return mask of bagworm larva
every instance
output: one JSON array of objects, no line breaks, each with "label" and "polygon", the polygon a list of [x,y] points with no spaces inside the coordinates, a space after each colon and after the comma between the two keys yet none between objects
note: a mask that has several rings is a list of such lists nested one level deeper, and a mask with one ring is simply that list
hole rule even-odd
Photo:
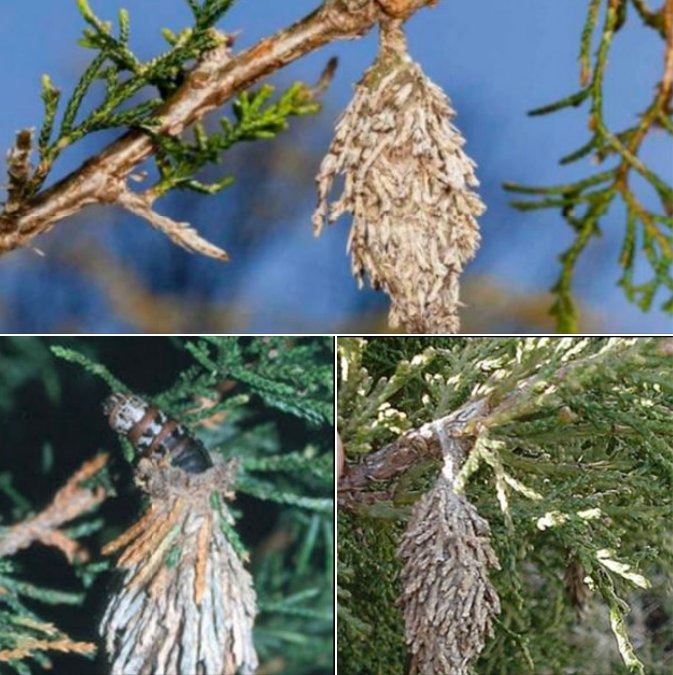
[{"label": "bagworm larva", "polygon": [[168,459],[172,465],[191,473],[201,473],[214,465],[204,445],[189,430],[157,408],[149,404],[138,396],[121,393],[113,393],[103,402],[103,409],[113,430],[126,437],[141,455],[156,460]]},{"label": "bagworm larva", "polygon": [[[117,554],[116,566],[123,574],[120,585],[110,596],[99,629],[104,641],[110,672],[114,674],[254,675],[259,663],[253,640],[253,626],[257,610],[253,580],[240,554],[226,533],[235,523],[225,500],[233,499],[238,460],[213,462],[201,442],[182,425],[139,397],[116,392],[106,399],[103,408],[113,429],[128,438],[142,457],[135,467],[135,483],[148,495],[149,505],[141,519],[103,548],[104,555]],[[213,494],[221,496],[214,505]]]}]

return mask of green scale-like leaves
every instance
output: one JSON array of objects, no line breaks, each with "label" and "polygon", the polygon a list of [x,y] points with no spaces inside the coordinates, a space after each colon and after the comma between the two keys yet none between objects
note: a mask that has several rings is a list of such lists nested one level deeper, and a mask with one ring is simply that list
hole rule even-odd
[{"label": "green scale-like leaves", "polygon": [[[160,120],[156,116],[162,106],[179,87],[191,68],[211,50],[229,42],[230,38],[213,27],[233,5],[233,0],[186,0],[194,17],[194,25],[176,34],[165,28],[162,33],[170,48],[146,63],[136,56],[130,47],[131,27],[130,16],[124,8],[119,11],[116,35],[111,24],[95,15],[87,0],[77,0],[80,12],[87,24],[80,45],[96,53],[65,104],[59,123],[58,116],[62,95],[46,74],[42,80],[42,96],[45,112],[38,138],[39,163],[26,188],[24,198],[29,198],[39,191],[62,151],[91,133],[109,129],[141,129],[152,137],[156,145],[160,180],[153,188],[154,195],[159,196],[174,188],[186,188],[212,195],[233,183],[231,175],[206,184],[196,179],[196,174],[205,166],[219,161],[222,154],[238,142],[273,138],[287,128],[289,117],[314,113],[319,107],[310,89],[299,83],[292,85],[273,102],[269,101],[275,87],[267,83],[255,92],[242,92],[233,102],[233,122],[223,118],[217,131],[208,134],[204,125],[196,124],[192,141],[156,133]],[[87,110],[85,100],[100,98],[97,92],[102,85],[104,89],[103,99]]]},{"label": "green scale-like leaves", "polygon": [[[561,272],[552,290],[556,299],[550,312],[556,317],[558,332],[577,333],[579,319],[572,292],[572,282],[579,258],[594,238],[599,238],[609,215],[624,213],[624,236],[619,262],[622,272],[619,282],[629,300],[648,311],[658,297],[664,311],[673,313],[673,189],[670,171],[665,177],[649,167],[641,157],[645,139],[654,133],[663,134],[662,142],[670,142],[673,132],[673,120],[670,107],[670,91],[666,93],[665,76],[656,88],[652,100],[634,124],[620,131],[613,131],[607,121],[604,99],[608,62],[615,36],[627,20],[627,10],[631,4],[644,23],[665,39],[664,19],[665,9],[651,12],[641,0],[590,0],[580,42],[580,90],[553,103],[533,110],[529,114],[535,117],[589,104],[589,139],[581,147],[562,158],[559,163],[566,165],[590,158],[594,164],[609,165],[585,178],[557,186],[532,187],[506,182],[505,189],[529,198],[513,201],[511,205],[520,210],[558,209],[574,233],[574,240],[561,257]],[[651,272],[648,279],[639,264],[637,273],[638,254],[642,254]],[[597,49],[593,59],[591,52],[597,34]],[[648,199],[647,190],[651,191],[654,200]],[[648,186],[644,191],[640,188],[639,184]],[[602,15],[603,25],[598,27]]]}]

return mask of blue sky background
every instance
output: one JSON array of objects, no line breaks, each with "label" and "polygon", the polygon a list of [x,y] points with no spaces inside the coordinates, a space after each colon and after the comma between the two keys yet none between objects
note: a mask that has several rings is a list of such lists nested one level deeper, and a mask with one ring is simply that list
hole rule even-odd
[{"label": "blue sky background", "polygon": [[[334,122],[348,102],[354,84],[376,56],[376,34],[356,41],[332,44],[292,65],[274,79],[284,85],[298,79],[315,82],[328,57],[338,55],[341,62],[321,115],[294,121],[288,147],[282,142],[242,146],[225,159],[224,170],[238,174],[238,186],[214,198],[171,196],[158,204],[163,213],[191,221],[201,232],[228,249],[234,261],[225,265],[184,253],[142,222],[113,209],[89,209],[35,241],[46,257],[24,249],[0,259],[0,330],[7,332],[174,330],[186,331],[331,332],[372,328],[388,304],[380,293],[356,291],[345,250],[349,222],[342,220],[315,241],[309,221],[315,200],[311,180],[327,147]],[[557,279],[557,255],[571,243],[571,232],[556,212],[519,213],[508,207],[503,181],[537,185],[564,182],[591,173],[589,164],[560,167],[557,159],[587,141],[586,109],[574,109],[539,118],[527,118],[526,111],[575,91],[578,85],[577,45],[587,3],[543,0],[456,2],[442,0],[437,7],[419,12],[408,24],[410,51],[429,76],[448,92],[458,113],[457,124],[467,139],[467,151],[477,162],[487,213],[481,219],[483,243],[475,261],[467,268],[466,283],[487,276],[504,294],[522,298],[545,290]],[[0,2],[3,107],[0,116],[0,146],[8,148],[17,129],[41,124],[40,75],[47,72],[67,97],[91,55],[76,44],[83,25],[74,0]],[[626,301],[616,284],[620,271],[616,263],[624,225],[622,209],[613,209],[603,223],[604,237],[591,245],[581,261],[575,286],[578,297],[593,318],[592,327],[607,332],[672,332],[673,319],[656,308],[646,315]],[[629,125],[650,100],[661,70],[663,44],[633,16],[618,36],[612,53],[606,100],[609,121],[618,128]],[[183,0],[90,0],[100,17],[114,19],[120,6],[130,10],[133,46],[141,57],[150,58],[164,47],[158,30],[165,25],[175,30],[187,25],[190,15]],[[312,11],[317,0],[238,0],[221,28],[241,31],[235,47],[243,48]],[[673,147],[663,134],[648,140],[643,158],[665,178],[673,181]],[[70,149],[58,163],[54,177],[62,176],[115,135],[101,134]],[[536,327],[499,316],[487,331],[534,331]],[[474,299],[465,320],[480,309]],[[374,323],[357,323],[359,315]]]}]

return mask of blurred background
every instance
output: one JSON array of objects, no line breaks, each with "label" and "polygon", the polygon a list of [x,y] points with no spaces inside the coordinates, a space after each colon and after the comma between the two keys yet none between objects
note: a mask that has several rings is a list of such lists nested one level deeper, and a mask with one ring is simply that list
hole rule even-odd
[{"label": "blurred background", "polygon": [[[179,220],[189,220],[204,236],[227,249],[233,260],[224,264],[184,252],[140,220],[114,208],[91,208],[35,241],[44,258],[29,249],[14,252],[0,259],[0,331],[5,332],[316,332],[386,332],[387,298],[381,293],[356,288],[345,251],[349,224],[344,218],[315,241],[309,222],[315,202],[313,179],[331,137],[335,121],[349,101],[353,85],[376,56],[376,32],[356,42],[332,44],[290,66],[271,80],[283,87],[298,79],[314,84],[330,56],[339,56],[339,67],[319,115],[292,120],[292,129],[273,141],[237,146],[210,175],[234,174],[237,183],[214,198],[181,192],[159,201],[157,209]],[[534,186],[566,182],[589,174],[588,163],[559,167],[558,159],[587,141],[586,110],[571,109],[542,118],[527,118],[525,112],[577,90],[579,39],[587,4],[532,0],[509,3],[481,2],[443,2],[414,16],[408,25],[410,53],[451,97],[469,154],[476,160],[487,212],[481,219],[483,245],[464,276],[464,332],[536,332],[553,330],[548,289],[559,275],[558,255],[572,242],[571,232],[556,211],[521,213],[510,208],[501,184],[507,180]],[[76,44],[84,25],[74,0],[49,4],[39,0],[0,3],[2,86],[5,95],[0,121],[0,147],[9,148],[18,129],[41,124],[40,76],[47,72],[67,96],[92,54]],[[582,314],[581,328],[588,332],[671,332],[673,319],[657,307],[646,314],[627,302],[616,283],[621,271],[617,263],[624,227],[623,211],[614,207],[603,221],[604,237],[591,244],[579,264],[575,287]],[[649,101],[662,69],[662,43],[632,15],[614,43],[605,103],[608,121],[617,128],[631,124]],[[190,15],[184,0],[90,0],[100,18],[115,20],[119,7],[130,10],[133,48],[145,60],[164,50],[161,27],[178,30],[188,25]],[[235,48],[241,49],[314,10],[318,0],[238,0],[220,28],[239,32]],[[116,136],[102,132],[76,145],[57,163],[52,180],[66,174]],[[666,178],[673,179],[672,149],[663,134],[647,141],[642,159]]]}]

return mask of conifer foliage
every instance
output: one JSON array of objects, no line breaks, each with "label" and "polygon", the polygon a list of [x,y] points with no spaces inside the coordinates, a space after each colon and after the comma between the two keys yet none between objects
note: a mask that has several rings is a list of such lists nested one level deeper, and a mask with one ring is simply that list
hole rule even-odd
[{"label": "conifer foliage", "polygon": [[[540,116],[585,106],[587,141],[560,159],[560,165],[583,164],[586,176],[550,186],[532,186],[509,182],[503,186],[519,197],[511,205],[522,211],[556,208],[572,230],[572,243],[560,256],[561,270],[552,290],[555,300],[550,312],[556,319],[559,332],[578,333],[579,312],[574,299],[573,282],[578,261],[593,239],[600,237],[604,228],[620,225],[624,228],[623,241],[618,260],[621,273],[618,283],[629,300],[645,311],[660,303],[662,311],[673,312],[673,237],[673,192],[670,163],[662,170],[651,161],[646,151],[650,137],[670,148],[673,131],[673,7],[671,0],[648,4],[645,0],[591,0],[585,4],[586,13],[579,44],[579,89],[551,103],[529,111],[530,116]],[[623,34],[639,24],[644,31],[638,42],[652,40],[661,51],[658,80],[648,87],[649,101],[638,101],[627,127],[616,128],[615,116],[606,102],[609,98],[612,56]],[[619,89],[628,90],[631,83],[622,80]],[[614,214],[620,206],[624,215],[615,218]],[[651,193],[641,188],[646,184]]]},{"label": "conifer foliage", "polygon": [[[50,354],[43,341],[25,337],[0,342],[0,357],[13,364],[3,388],[7,420],[24,406],[27,394],[36,409],[46,390],[51,398],[40,405],[81,431],[61,457],[61,443],[44,437],[46,459],[32,481],[27,481],[20,460],[2,468],[0,554],[3,593],[0,597],[0,663],[22,674],[48,666],[51,658],[70,672],[137,672],[161,665],[184,672],[252,672],[269,664],[292,673],[328,672],[333,659],[333,340],[329,338],[213,338],[133,338],[130,342],[113,338],[53,339]],[[139,446],[109,430],[100,405],[111,392],[133,392],[183,425],[208,448],[213,466],[194,474],[153,455],[141,456]],[[90,459],[70,477],[45,509],[22,494],[26,484],[48,485],[50,466],[69,463],[76,454]],[[66,557],[51,589],[39,582],[46,572],[33,562],[44,551],[44,545],[60,549]],[[67,604],[84,605],[96,621],[79,622],[67,613]],[[25,439],[26,427],[16,420],[7,424],[14,445]],[[137,355],[151,363],[153,350],[170,355],[169,361],[140,366]],[[78,654],[96,655],[97,664],[87,665]],[[138,373],[146,368],[144,384],[138,392]],[[97,446],[109,451],[108,455],[94,453]],[[105,362],[114,357],[114,374]],[[52,426],[56,440],[63,430]],[[64,394],[79,391],[75,399]],[[42,610],[49,601],[56,607]]]},{"label": "conifer foliage", "polygon": [[[74,188],[89,193],[83,203],[114,203],[141,217],[185,249],[221,260],[228,260],[226,252],[200,237],[188,223],[178,222],[154,210],[156,199],[177,188],[213,195],[231,185],[234,177],[226,175],[208,184],[197,179],[200,169],[220,161],[223,153],[237,143],[272,138],[288,128],[290,118],[316,112],[320,108],[309,87],[297,82],[273,101],[274,88],[271,84],[241,92],[232,101],[232,119],[223,116],[218,127],[209,133],[199,120],[194,124],[192,139],[180,136],[183,129],[203,115],[192,112],[191,120],[179,119],[169,124],[170,98],[174,107],[195,95],[232,57],[233,36],[214,28],[232,6],[234,0],[186,0],[194,24],[176,34],[168,28],[161,31],[168,46],[164,52],[145,62],[132,51],[130,14],[124,9],[119,10],[116,26],[95,14],[87,0],[76,0],[85,26],[80,44],[94,55],[68,99],[62,103],[62,93],[47,74],[42,78],[43,121],[36,139],[32,129],[20,130],[8,155],[8,198],[0,215],[2,230],[0,253],[24,245],[27,240],[78,209],[63,195]],[[127,135],[80,170],[79,179],[72,175],[50,190],[42,189],[64,151],[95,132],[111,129],[127,131]],[[118,163],[111,177],[109,163],[118,154],[128,155],[119,161],[137,164],[147,152],[129,146],[143,138],[151,138],[158,176],[155,184],[133,191],[127,180],[130,166],[123,170]],[[90,106],[96,87],[104,86],[103,101]],[[21,222],[22,217],[32,220],[31,226]],[[192,75],[191,85],[185,82]]]},{"label": "conifer foliage", "polygon": [[673,601],[665,583],[673,570],[670,524],[673,513],[673,385],[673,341],[663,338],[348,338],[339,340],[338,424],[348,460],[339,483],[339,541],[338,559],[339,663],[345,673],[413,672],[664,673],[671,671]]}]

